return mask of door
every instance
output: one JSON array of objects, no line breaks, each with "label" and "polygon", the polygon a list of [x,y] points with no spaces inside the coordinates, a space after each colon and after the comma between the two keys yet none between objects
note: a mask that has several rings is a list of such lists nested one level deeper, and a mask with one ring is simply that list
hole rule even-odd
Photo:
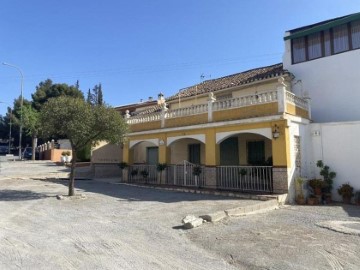
[{"label": "door", "polygon": [[265,142],[263,141],[249,141],[247,144],[248,164],[251,165],[264,165],[265,163]]},{"label": "door", "polygon": [[200,164],[200,144],[189,144],[188,146],[189,160],[187,160],[191,163],[196,164]]},{"label": "door", "polygon": [[220,143],[220,165],[227,166],[225,165],[229,166],[233,165],[238,166],[239,164],[239,156],[238,141],[238,137],[231,137],[227,139]]},{"label": "door", "polygon": [[151,165],[155,165],[158,164],[158,147],[147,147],[147,164]]}]

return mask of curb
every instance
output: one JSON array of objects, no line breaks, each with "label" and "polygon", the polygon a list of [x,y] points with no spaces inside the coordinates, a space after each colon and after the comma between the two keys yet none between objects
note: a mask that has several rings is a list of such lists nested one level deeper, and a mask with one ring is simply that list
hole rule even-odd
[{"label": "curb", "polygon": [[213,195],[217,196],[234,197],[236,198],[247,199],[265,201],[269,201],[276,200],[278,204],[284,204],[287,194],[268,194],[260,195],[243,193],[239,193],[232,191],[207,190],[195,189],[184,188],[178,187],[168,187],[156,186],[152,186],[137,184],[119,182],[114,184],[131,186],[138,187],[153,189],[163,190],[167,190],[171,191],[188,193],[199,194]]},{"label": "curb", "polygon": [[279,204],[277,200],[273,199],[265,202],[260,202],[253,205],[241,207],[234,208],[216,212],[200,216],[203,219],[209,222],[217,222],[227,217],[235,217],[242,216],[259,213],[277,209],[279,208]]}]

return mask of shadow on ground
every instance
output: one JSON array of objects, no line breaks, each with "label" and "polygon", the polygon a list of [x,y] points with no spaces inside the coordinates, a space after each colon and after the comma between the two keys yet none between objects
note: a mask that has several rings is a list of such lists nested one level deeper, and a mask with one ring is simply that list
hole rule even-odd
[{"label": "shadow on ground", "polygon": [[349,217],[355,217],[360,218],[360,206],[356,205],[342,204],[341,205],[341,206],[346,213],[347,213]]},{"label": "shadow on ground", "polygon": [[[230,197],[210,195],[179,192],[170,191],[150,188],[125,185],[123,184],[115,184],[91,180],[79,180],[81,179],[75,181],[75,188],[83,190],[86,192],[96,193],[117,198],[121,200],[134,201],[153,201],[165,203],[172,203],[182,201],[190,201],[221,200],[225,201],[230,200],[242,200]],[[52,183],[56,183],[68,186],[68,179],[52,179],[42,180],[38,179],[41,181],[47,181]]]},{"label": "shadow on ground", "polygon": [[33,192],[28,190],[0,190],[0,201],[17,201],[36,200],[41,199],[49,197],[48,195],[40,193]]}]

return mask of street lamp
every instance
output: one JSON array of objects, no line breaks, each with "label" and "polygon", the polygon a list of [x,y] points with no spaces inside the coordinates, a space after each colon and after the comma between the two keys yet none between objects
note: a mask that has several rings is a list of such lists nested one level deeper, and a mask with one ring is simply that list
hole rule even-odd
[{"label": "street lamp", "polygon": [[[12,128],[12,108],[10,107],[9,106],[10,110],[9,125],[9,139],[8,154],[12,153],[11,152],[11,146],[12,134],[11,136]],[[11,105],[9,103],[0,101],[0,103]]]},{"label": "street lamp", "polygon": [[20,68],[14,65],[7,63],[4,62],[1,64],[15,68],[20,74],[21,80],[21,92],[20,109],[20,120],[19,137],[19,159],[21,159],[21,149],[22,135],[23,119],[23,115],[22,111],[23,107],[23,74]]}]

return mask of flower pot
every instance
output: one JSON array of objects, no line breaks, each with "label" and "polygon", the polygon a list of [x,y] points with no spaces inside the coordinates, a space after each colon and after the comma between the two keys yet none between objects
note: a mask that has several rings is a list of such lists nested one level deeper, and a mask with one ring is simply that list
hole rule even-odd
[{"label": "flower pot", "polygon": [[68,163],[70,163],[72,159],[72,156],[66,156],[65,158],[65,162]]},{"label": "flower pot", "polygon": [[321,187],[316,187],[314,190],[315,195],[321,195],[322,193]]},{"label": "flower pot", "polygon": [[304,197],[297,197],[296,199],[296,203],[299,205],[305,205],[306,203],[306,201]]},{"label": "flower pot", "polygon": [[325,194],[324,198],[325,196],[325,203],[327,204],[331,204],[332,202],[332,197],[331,193],[327,193],[329,194]]},{"label": "flower pot", "polygon": [[61,156],[61,162],[64,163],[66,162],[66,156]]},{"label": "flower pot", "polygon": [[314,197],[309,197],[307,201],[308,205],[317,205],[318,203],[318,198]]},{"label": "flower pot", "polygon": [[351,197],[347,196],[343,196],[342,200],[343,198],[343,203],[347,204],[351,204]]}]

